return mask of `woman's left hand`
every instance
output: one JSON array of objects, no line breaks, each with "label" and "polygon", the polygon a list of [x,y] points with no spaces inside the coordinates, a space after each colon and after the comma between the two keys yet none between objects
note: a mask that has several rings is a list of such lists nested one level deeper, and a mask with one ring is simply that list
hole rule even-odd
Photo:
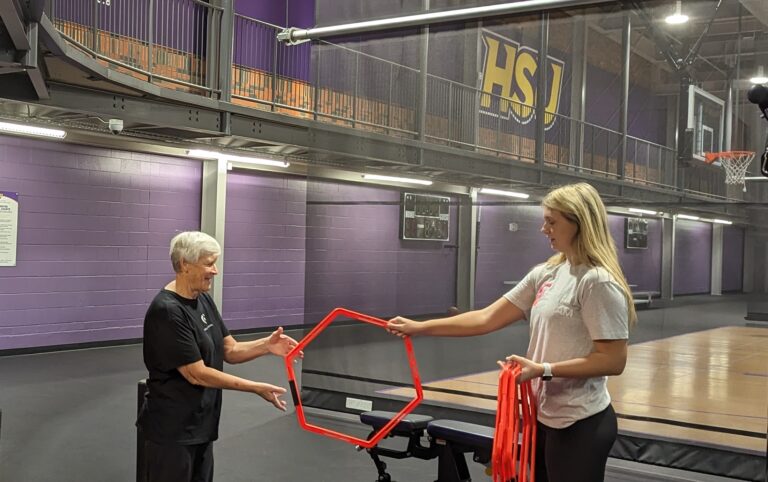
[{"label": "woman's left hand", "polygon": [[507,363],[516,362],[521,366],[522,370],[520,377],[518,379],[518,383],[522,383],[531,379],[540,377],[544,374],[544,369],[543,365],[532,361],[524,357],[516,355],[511,355],[506,357],[505,361],[497,361],[498,365],[503,369]]},{"label": "woman's left hand", "polygon": [[[284,334],[284,330],[282,327],[278,327],[270,336],[267,342],[267,347],[270,353],[280,356],[286,356],[291,350],[297,346],[298,342],[289,336]],[[298,355],[303,358],[303,352]]]}]

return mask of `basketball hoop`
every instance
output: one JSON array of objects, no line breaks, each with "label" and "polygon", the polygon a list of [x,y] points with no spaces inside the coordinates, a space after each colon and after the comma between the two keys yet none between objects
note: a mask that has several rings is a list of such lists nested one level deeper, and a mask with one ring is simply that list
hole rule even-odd
[{"label": "basketball hoop", "polygon": [[748,168],[755,156],[755,152],[749,151],[724,151],[726,152],[708,153],[704,153],[706,164],[712,164],[719,158],[726,173],[725,183],[732,185],[741,185],[746,193],[745,176]]}]

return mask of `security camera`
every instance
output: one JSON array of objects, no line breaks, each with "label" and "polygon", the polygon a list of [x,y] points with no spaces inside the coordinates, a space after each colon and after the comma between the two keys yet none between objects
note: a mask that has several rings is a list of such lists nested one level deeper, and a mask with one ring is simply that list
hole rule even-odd
[{"label": "security camera", "polygon": [[117,135],[121,133],[123,129],[123,120],[119,119],[109,119],[108,124],[111,133]]}]

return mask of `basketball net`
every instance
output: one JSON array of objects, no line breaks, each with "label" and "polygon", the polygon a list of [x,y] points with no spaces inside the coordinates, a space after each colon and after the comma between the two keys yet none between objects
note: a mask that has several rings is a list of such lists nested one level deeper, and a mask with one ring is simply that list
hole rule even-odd
[{"label": "basketball net", "polygon": [[722,167],[725,169],[726,175],[725,183],[731,185],[741,185],[745,193],[746,191],[745,176],[748,168],[755,156],[755,152],[749,151],[725,151],[727,152],[705,153],[705,162],[710,165],[720,158]]}]

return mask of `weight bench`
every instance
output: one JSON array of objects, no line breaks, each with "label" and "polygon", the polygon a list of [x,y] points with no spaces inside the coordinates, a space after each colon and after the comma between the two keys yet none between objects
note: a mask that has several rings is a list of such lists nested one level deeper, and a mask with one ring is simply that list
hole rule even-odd
[{"label": "weight bench", "polygon": [[652,302],[652,298],[659,295],[659,292],[651,291],[632,291],[633,301],[633,305],[645,305],[650,306]]},{"label": "weight bench", "polygon": [[[408,444],[405,450],[397,450],[376,446],[367,450],[378,470],[378,482],[391,482],[391,477],[386,471],[386,464],[380,460],[380,456],[401,459],[411,457],[428,460],[438,457],[438,477],[436,482],[470,482],[471,480],[464,453],[473,453],[473,461],[486,465],[490,462],[493,448],[493,428],[475,424],[451,420],[434,420],[431,416],[409,414],[391,431],[388,437],[402,436],[408,438]],[[370,437],[397,414],[393,412],[371,411],[360,414],[360,420],[373,428]],[[425,446],[420,442],[427,432],[429,445]]]}]

